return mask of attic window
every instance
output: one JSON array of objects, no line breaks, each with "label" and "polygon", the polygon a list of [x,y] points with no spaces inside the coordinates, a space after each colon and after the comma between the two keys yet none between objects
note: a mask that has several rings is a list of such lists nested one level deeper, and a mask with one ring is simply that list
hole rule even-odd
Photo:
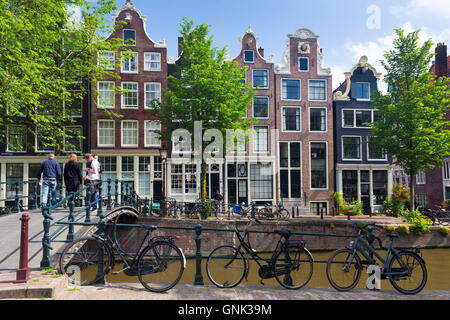
[{"label": "attic window", "polygon": [[370,87],[369,83],[356,83],[356,97],[357,99],[366,100],[370,100],[370,92],[369,87]]},{"label": "attic window", "polygon": [[123,37],[124,45],[133,46],[137,45],[136,44],[136,31],[133,29],[124,29],[123,32]]},{"label": "attic window", "polygon": [[252,50],[247,50],[245,51],[244,52],[244,63],[253,63],[254,61],[254,51]]}]

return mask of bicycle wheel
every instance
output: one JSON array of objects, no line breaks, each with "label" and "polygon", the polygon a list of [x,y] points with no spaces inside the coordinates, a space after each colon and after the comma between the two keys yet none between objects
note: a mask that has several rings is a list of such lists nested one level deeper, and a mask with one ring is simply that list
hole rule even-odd
[{"label": "bicycle wheel", "polygon": [[281,218],[281,219],[286,220],[288,220],[290,216],[290,215],[287,209],[281,209],[279,212],[279,214]]},{"label": "bicycle wheel", "polygon": [[424,262],[416,253],[408,251],[401,252],[391,259],[387,269],[388,273],[393,272],[404,272],[408,271],[408,276],[394,276],[389,278],[392,285],[396,290],[404,294],[411,295],[416,294],[422,290],[425,286],[427,281],[427,270]]},{"label": "bicycle wheel", "polygon": [[174,244],[168,241],[158,241],[145,248],[138,258],[138,277],[142,285],[149,291],[161,293],[173,288],[180,280],[185,268],[185,259],[180,249]]},{"label": "bicycle wheel", "polygon": [[246,260],[241,252],[236,248],[232,246],[221,246],[212,251],[208,258],[206,266],[208,277],[213,284],[220,288],[232,288],[237,286],[244,278],[247,268]]},{"label": "bicycle wheel", "polygon": [[258,210],[257,209],[257,214],[260,219],[263,219],[267,217],[271,217],[272,215],[272,213],[270,209],[268,208],[262,208]]},{"label": "bicycle wheel", "polygon": [[302,247],[298,246],[289,246],[284,250],[280,251],[275,258],[274,261],[273,269],[276,279],[280,285],[287,289],[295,290],[304,287],[311,279],[313,272],[313,259],[310,253]]},{"label": "bicycle wheel", "polygon": [[59,264],[61,273],[70,276],[72,280],[81,285],[88,285],[96,283],[100,280],[110,271],[113,261],[113,257],[105,242],[95,237],[83,237],[67,245],[60,257],[60,261]]},{"label": "bicycle wheel", "polygon": [[354,251],[346,248],[335,250],[328,260],[326,270],[328,279],[330,283],[336,290],[341,291],[348,291],[354,288],[357,284],[361,276],[362,266],[361,261],[357,253],[354,257],[355,258],[351,259]]},{"label": "bicycle wheel", "polygon": [[450,223],[450,216],[448,216],[448,215],[444,213],[441,213],[437,215],[438,222],[442,225],[444,226],[448,226]]}]

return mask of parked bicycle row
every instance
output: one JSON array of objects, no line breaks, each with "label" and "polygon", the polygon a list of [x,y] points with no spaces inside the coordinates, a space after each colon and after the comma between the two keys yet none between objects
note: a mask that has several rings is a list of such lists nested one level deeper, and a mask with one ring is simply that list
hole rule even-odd
[{"label": "parked bicycle row", "polygon": [[445,226],[446,226],[450,225],[450,212],[440,206],[434,206],[434,207],[426,209],[420,208],[419,209],[422,214],[430,219],[433,223],[434,224],[439,224]]},{"label": "parked bicycle row", "polygon": [[[118,241],[117,228],[120,215],[107,224],[109,232],[79,239],[67,245],[60,258],[60,271],[71,276],[73,272],[78,270],[80,277],[80,284],[89,285],[97,282],[110,272],[117,274],[122,272],[130,276],[138,276],[139,280],[148,291],[163,292],[172,288],[179,282],[186,267],[186,258],[182,249],[175,242],[181,238],[174,236],[164,236],[150,237],[151,232],[159,228],[157,226],[137,225],[131,226],[145,229],[146,233],[140,245],[134,253],[125,252]],[[253,231],[249,229],[256,223],[262,223],[255,215],[250,215],[246,227],[242,230],[236,228],[232,231],[236,234],[237,243],[229,245],[222,245],[211,251],[206,260],[206,270],[209,280],[219,288],[234,288],[246,279],[251,267],[250,260],[256,262],[259,268],[258,273],[264,285],[264,280],[275,278],[280,285],[287,289],[294,290],[300,289],[307,285],[314,273],[314,259],[305,241],[293,239],[295,235],[289,229],[275,230],[271,233],[281,237],[268,258],[251,246],[249,234]],[[393,244],[398,235],[388,234],[390,240],[388,246],[384,247],[380,238],[373,233],[379,227],[374,223],[362,225],[354,224],[358,231],[353,241],[347,246],[332,253],[327,262],[326,275],[332,287],[339,291],[349,291],[357,285],[364,270],[370,266],[379,266],[380,280],[388,279],[396,290],[404,294],[417,294],[424,288],[427,281],[427,269],[419,249],[407,248],[395,248]],[[386,252],[384,257],[376,250],[376,240],[380,248]],[[129,209],[123,208],[120,214],[130,214]],[[119,271],[113,268],[119,264]]]}]

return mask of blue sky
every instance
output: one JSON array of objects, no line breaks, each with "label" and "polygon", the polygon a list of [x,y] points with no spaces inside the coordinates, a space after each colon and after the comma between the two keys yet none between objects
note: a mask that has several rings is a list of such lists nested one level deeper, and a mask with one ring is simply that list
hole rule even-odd
[{"label": "blue sky", "polygon": [[[179,34],[179,26],[184,16],[190,18],[197,24],[205,23],[211,25],[210,34],[214,36],[214,45],[218,47],[227,46],[228,54],[234,58],[240,51],[238,39],[250,25],[259,39],[258,45],[265,49],[265,56],[274,55],[275,64],[281,63],[286,41],[286,35],[292,33],[299,28],[308,28],[320,36],[319,41],[324,53],[325,66],[333,69],[333,88],[337,87],[344,78],[343,74],[354,66],[362,55],[367,55],[371,64],[380,72],[384,71],[379,61],[382,57],[384,51],[390,49],[394,35],[393,29],[402,27],[408,31],[421,28],[421,39],[432,39],[434,43],[444,42],[450,45],[450,0],[339,0],[317,0],[313,1],[293,0],[270,1],[266,0],[231,0],[225,1],[189,0],[156,1],[142,0],[132,0],[136,7],[147,17],[147,30],[152,40],[166,39],[169,56],[177,58],[177,38]],[[119,8],[124,4],[126,0],[116,0]]]}]

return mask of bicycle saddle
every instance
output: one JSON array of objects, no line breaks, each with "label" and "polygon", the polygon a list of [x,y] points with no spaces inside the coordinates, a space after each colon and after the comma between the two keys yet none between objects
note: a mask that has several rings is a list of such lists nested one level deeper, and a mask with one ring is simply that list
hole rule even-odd
[{"label": "bicycle saddle", "polygon": [[287,240],[289,239],[291,235],[291,231],[289,229],[285,229],[283,230],[274,230],[274,233],[277,234],[281,235],[282,236]]}]

